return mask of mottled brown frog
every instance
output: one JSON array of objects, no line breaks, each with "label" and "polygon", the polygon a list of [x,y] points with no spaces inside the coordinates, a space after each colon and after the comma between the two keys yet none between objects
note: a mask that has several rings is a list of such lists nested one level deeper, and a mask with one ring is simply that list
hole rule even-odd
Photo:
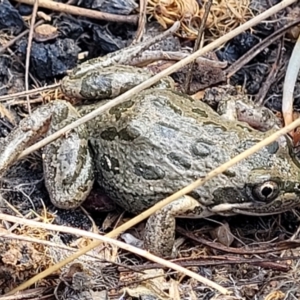
[{"label": "mottled brown frog", "polygon": [[[45,179],[52,203],[60,208],[71,209],[78,207],[89,194],[95,178],[113,200],[127,211],[137,214],[197,179],[265,138],[267,134],[251,128],[245,123],[234,120],[228,120],[218,114],[207,105],[164,86],[146,90],[88,122],[43,148]],[[175,216],[200,218],[218,214],[223,215],[241,214],[254,215],[265,215],[278,213],[299,205],[298,167],[290,156],[288,137],[283,137],[191,192],[193,198],[184,197],[172,203],[151,217],[146,228],[145,246],[158,255],[170,255],[174,240]],[[30,118],[23,119],[19,126],[6,138],[1,141],[0,150],[0,169],[3,173],[25,147],[50,124],[49,134],[63,127],[100,104],[84,105],[76,109],[66,102],[59,100],[36,109]],[[63,80],[63,90],[72,94],[78,94],[83,98],[101,98],[112,97],[151,76],[145,71],[123,66],[111,66],[102,71],[89,70],[86,74],[80,68],[81,76],[71,75]]]}]

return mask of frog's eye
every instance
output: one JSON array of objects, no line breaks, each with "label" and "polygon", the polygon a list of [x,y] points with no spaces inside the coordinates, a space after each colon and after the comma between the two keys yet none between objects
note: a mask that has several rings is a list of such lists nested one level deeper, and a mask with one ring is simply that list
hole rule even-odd
[{"label": "frog's eye", "polygon": [[253,189],[253,193],[257,200],[267,202],[274,200],[278,195],[279,193],[279,188],[277,183],[273,181],[266,181],[266,182],[256,185]]}]

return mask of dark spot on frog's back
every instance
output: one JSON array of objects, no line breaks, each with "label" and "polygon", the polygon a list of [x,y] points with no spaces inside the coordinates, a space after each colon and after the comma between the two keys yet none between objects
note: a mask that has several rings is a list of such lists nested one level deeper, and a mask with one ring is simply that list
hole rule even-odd
[{"label": "dark spot on frog's back", "polygon": [[126,128],[123,128],[119,133],[119,137],[121,140],[128,141],[132,141],[136,139],[136,138],[140,136],[140,135],[139,131],[132,126],[126,126]]},{"label": "dark spot on frog's back", "polygon": [[119,162],[116,158],[108,156],[109,155],[103,155],[100,159],[100,161],[101,169],[109,172],[113,172],[115,174],[119,174]]},{"label": "dark spot on frog's back", "polygon": [[176,114],[181,115],[182,115],[182,111],[178,106],[174,105],[171,101],[167,100],[165,101],[165,105],[172,109]]},{"label": "dark spot on frog's back", "polygon": [[134,164],[134,173],[138,176],[140,176],[147,180],[159,180],[164,178],[165,174],[165,173],[160,167],[156,166],[147,165],[142,162],[139,162]]},{"label": "dark spot on frog's back", "polygon": [[153,97],[153,99],[151,99],[151,102],[154,107],[159,110],[168,108],[172,110],[174,112],[179,115],[182,115],[182,111],[180,107],[175,105],[172,101],[169,100],[169,95],[166,96],[162,94],[156,95],[158,94],[154,94]]},{"label": "dark spot on frog's back", "polygon": [[113,141],[118,134],[118,133],[115,127],[110,127],[105,130],[101,132],[101,138],[104,140]]},{"label": "dark spot on frog's back", "polygon": [[125,112],[134,105],[134,102],[130,100],[115,106],[109,110],[109,114],[111,115],[115,115],[117,121],[118,120],[119,120],[124,112]]},{"label": "dark spot on frog's back", "polygon": [[207,112],[199,108],[193,108],[192,111],[194,113],[198,116],[202,118],[208,118],[208,116]]},{"label": "dark spot on frog's back", "polygon": [[279,146],[279,145],[277,141],[274,142],[266,146],[267,149],[270,154],[276,154],[277,150],[278,152]]},{"label": "dark spot on frog's back", "polygon": [[127,126],[127,127],[122,129],[118,132],[116,128],[114,127],[110,127],[101,132],[101,137],[103,140],[112,141],[117,137],[121,138],[119,139],[121,140],[128,141],[132,141],[137,138],[140,134],[138,130],[137,130],[131,126]]},{"label": "dark spot on frog's back", "polygon": [[203,140],[199,140],[197,141],[191,145],[191,150],[190,148],[191,153],[195,156],[197,156],[201,158],[209,156],[212,152],[211,146],[212,147],[213,147],[213,143],[207,140],[208,141]]},{"label": "dark spot on frog's back", "polygon": [[236,175],[236,172],[229,170],[227,170],[223,172],[224,175],[230,178],[232,178],[236,177],[237,173]]},{"label": "dark spot on frog's back", "polygon": [[93,98],[98,99],[107,99],[111,97],[111,90],[112,89],[108,88],[112,86],[111,78],[107,78],[104,76],[97,76],[93,75],[95,76],[86,76],[82,78],[81,88],[81,92],[80,93],[83,98],[87,98],[89,99]]},{"label": "dark spot on frog's back", "polygon": [[170,161],[176,166],[184,169],[185,170],[189,170],[191,168],[191,164],[189,160],[186,158],[182,156],[183,155],[178,153],[172,152],[167,155],[167,156]]}]

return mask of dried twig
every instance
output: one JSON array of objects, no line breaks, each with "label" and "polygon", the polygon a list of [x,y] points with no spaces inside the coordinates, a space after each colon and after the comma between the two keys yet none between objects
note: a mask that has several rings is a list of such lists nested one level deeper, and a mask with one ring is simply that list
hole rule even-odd
[{"label": "dried twig", "polygon": [[265,39],[253,47],[252,46],[251,50],[246,53],[225,70],[226,73],[228,78],[229,78],[250,61],[264,49],[274,42],[278,39],[285,34],[286,31],[300,23],[300,18],[299,18],[289,24],[285,25],[284,27],[280,28]]},{"label": "dried twig", "polygon": [[268,92],[271,85],[273,84],[276,77],[277,76],[283,52],[282,50],[283,48],[284,37],[281,37],[281,39],[278,44],[277,49],[277,53],[276,58],[266,79],[264,83],[261,87],[258,94],[257,94],[255,98],[255,102],[260,106],[263,106],[265,102],[265,98]]},{"label": "dried twig", "polygon": [[5,102],[3,101],[11,100],[15,98],[18,98],[29,95],[37,94],[44,91],[52,89],[56,89],[56,88],[60,87],[60,85],[59,83],[55,83],[55,84],[50,85],[34,89],[35,90],[30,90],[17,93],[6,95],[0,97],[0,102]]},{"label": "dried twig", "polygon": [[291,123],[293,119],[293,100],[294,102],[293,94],[300,67],[300,34],[295,45],[290,59],[288,65],[285,77],[283,89],[282,110],[285,125],[287,125]]},{"label": "dried twig", "polygon": [[[197,39],[196,39],[193,51],[194,52],[200,49],[200,44],[203,37],[203,32],[204,34],[205,27],[210,10],[212,4],[212,0],[208,0],[206,4],[204,9],[205,11],[201,21],[198,32]],[[190,86],[192,77],[192,73],[195,61],[192,61],[188,66],[188,70],[187,75],[184,86],[184,89],[185,93],[189,94],[190,90]]]},{"label": "dried twig", "polygon": [[[126,23],[131,23],[136,24],[138,21],[138,15],[134,15],[126,16],[119,15],[107,13],[97,11],[78,7],[48,0],[40,0],[39,3],[39,7],[41,7],[46,8],[50,10],[62,12],[74,15],[84,16],[85,17],[97,19],[107,21]],[[32,5],[34,4],[35,0],[17,0],[17,2]]]},{"label": "dried twig", "polygon": [[[68,227],[38,222],[21,218],[11,216],[4,214],[0,214],[0,219],[21,224],[25,224],[37,228],[45,228],[49,230],[57,231],[61,232],[70,233],[93,239],[98,240],[98,243],[108,243],[116,246],[120,248],[131,252],[167,267],[175,270],[193,278],[200,282],[217,290],[223,294],[229,294],[228,290],[213,282],[195,273],[176,264],[171,262],[155,256],[146,251],[108,237],[107,236],[103,236],[82,230]],[[11,295],[20,290],[19,288],[24,285],[23,284],[6,295]],[[1,235],[1,236],[5,237],[5,234]],[[42,273],[38,274],[41,275]]]},{"label": "dried twig", "polygon": [[[29,33],[29,29],[28,29],[24,31],[14,38],[8,42],[3,46],[0,49],[0,54],[2,54],[6,49],[10,47],[17,41],[27,34]],[[40,20],[40,21],[36,23],[34,27],[38,27],[37,26],[42,24],[44,21],[45,20]]]},{"label": "dried twig", "polygon": [[[25,90],[28,91],[29,89],[28,77],[29,71],[30,60],[31,50],[32,41],[35,22],[36,20],[36,16],[38,8],[39,0],[35,0],[35,1],[32,13],[31,21],[28,39],[27,46],[26,56],[25,69]],[[31,115],[31,108],[29,100],[29,96],[28,95],[26,96],[27,100],[27,107],[29,115]]]},{"label": "dried twig", "polygon": [[140,0],[139,11],[139,15],[138,28],[137,30],[133,41],[132,44],[136,44],[136,43],[140,42],[145,30],[146,20],[147,15],[146,17],[147,0]]},{"label": "dried twig", "polygon": [[[160,60],[168,61],[170,60],[175,61],[179,61],[189,56],[189,53],[182,52],[176,51],[172,51],[150,50],[146,50],[140,55],[136,57],[131,60],[130,65],[136,66],[143,65],[148,65],[152,62]],[[199,57],[195,59],[196,64],[208,66],[214,68],[219,68],[224,69],[229,64],[225,61],[212,60],[204,57]]]},{"label": "dried twig", "polygon": [[[24,36],[29,33],[29,28],[21,33],[13,39],[0,48],[0,54],[4,52],[7,48],[11,47],[13,44]],[[44,23],[44,20],[39,20],[36,24],[35,22],[34,28],[35,28],[40,25]],[[68,4],[71,4],[74,0],[70,0],[66,3]],[[52,14],[49,15],[52,16]]]},{"label": "dried twig", "polygon": [[[244,264],[246,263],[252,265],[259,265],[262,263],[270,263],[278,261],[299,260],[300,258],[299,256],[271,257],[261,257],[255,258],[257,257],[245,258],[240,256],[226,255],[223,254],[219,256],[215,255],[214,256],[206,255],[196,255],[192,258],[188,257],[170,260],[173,262],[184,267],[193,267],[206,266],[204,267],[212,266],[229,265]],[[162,266],[157,264],[149,263],[148,264],[138,265],[134,266],[135,271],[141,272],[145,270],[157,268],[162,268]],[[281,272],[286,272],[290,269],[289,266],[283,265],[278,263],[275,265],[270,265],[271,268],[275,267],[277,271],[279,268]],[[118,271],[122,272],[126,272],[127,270],[126,266],[118,268]]]},{"label": "dried twig", "polygon": [[277,252],[284,250],[296,248],[300,247],[300,240],[286,241],[275,243],[271,243],[269,242],[258,247],[254,247],[252,248],[248,245],[244,248],[241,247],[239,248],[228,247],[216,242],[209,241],[203,238],[194,235],[193,233],[189,232],[182,228],[177,226],[176,229],[177,232],[200,244],[200,243],[214,249],[227,253],[231,253],[243,255],[255,255],[272,253]]}]

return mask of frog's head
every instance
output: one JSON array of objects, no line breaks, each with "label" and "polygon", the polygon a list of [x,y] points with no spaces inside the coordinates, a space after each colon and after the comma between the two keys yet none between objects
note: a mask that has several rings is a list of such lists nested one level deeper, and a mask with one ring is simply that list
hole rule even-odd
[{"label": "frog's head", "polygon": [[252,204],[248,208],[234,209],[234,212],[251,215],[270,215],[286,211],[298,206],[300,206],[300,185],[298,181],[298,177],[291,173],[290,174],[282,173],[281,170],[252,170],[249,180],[245,185],[243,191],[247,198],[247,202]]},{"label": "frog's head", "polygon": [[211,210],[218,214],[224,214],[228,213],[252,215],[269,215],[284,212],[300,205],[300,193],[299,166],[297,160],[291,155],[290,146],[285,138],[282,138],[277,141],[262,149],[227,171],[223,173],[229,183],[214,190],[213,194],[214,198],[214,206]]},{"label": "frog's head", "polygon": [[[215,213],[220,214],[241,214],[257,216],[271,215],[283,212],[299,206],[300,208],[300,184],[298,178],[297,169],[293,170],[296,165],[292,164],[290,172],[286,172],[286,169],[255,169],[250,172],[247,177],[247,180],[242,187],[236,188],[228,187],[215,190],[214,195],[214,199],[219,199],[211,210]],[[226,204],[220,200],[226,197],[227,199]]]}]

